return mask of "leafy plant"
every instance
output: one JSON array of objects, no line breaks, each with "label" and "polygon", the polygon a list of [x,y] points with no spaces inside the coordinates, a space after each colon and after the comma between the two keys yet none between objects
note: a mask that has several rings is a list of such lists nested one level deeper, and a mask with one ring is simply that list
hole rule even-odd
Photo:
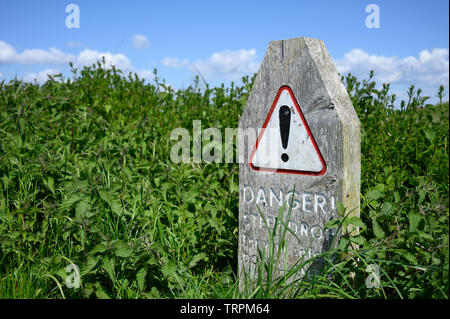
[{"label": "leafy plant", "polygon": [[[197,77],[191,86],[183,90],[174,90],[155,74],[155,83],[149,84],[134,74],[126,74],[115,68],[106,68],[103,60],[93,65],[77,71],[71,64],[73,75],[69,80],[55,75],[41,86],[16,80],[0,82],[0,298],[156,298],[299,297],[308,298],[331,297],[347,298],[376,297],[431,298],[448,297],[448,102],[430,106],[419,90],[409,89],[409,101],[402,101],[399,108],[394,107],[395,96],[388,94],[389,84],[377,90],[371,76],[362,82],[350,75],[343,79],[362,124],[362,194],[361,217],[337,222],[358,225],[361,230],[359,237],[343,236],[334,253],[344,252],[352,242],[360,246],[353,260],[333,259],[324,252],[324,272],[313,281],[304,281],[303,289],[285,288],[286,278],[271,277],[272,286],[260,281],[260,288],[247,294],[239,289],[237,272],[238,214],[238,164],[172,163],[170,159],[170,132],[177,127],[187,128],[191,134],[193,120],[201,120],[202,127],[236,128],[255,78],[245,77],[241,86],[231,85],[211,88]],[[365,266],[375,263],[381,266],[383,290],[364,290]],[[78,265],[80,274],[80,288],[69,288],[66,283],[74,274],[66,271],[69,264]],[[287,232],[281,219],[279,231]],[[270,264],[262,263],[262,267],[270,272]],[[277,258],[274,249],[270,255]]]}]

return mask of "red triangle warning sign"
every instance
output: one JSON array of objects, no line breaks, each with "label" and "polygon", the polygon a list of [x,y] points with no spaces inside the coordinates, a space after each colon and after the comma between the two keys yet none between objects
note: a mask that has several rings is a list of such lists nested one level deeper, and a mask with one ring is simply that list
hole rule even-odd
[{"label": "red triangle warning sign", "polygon": [[326,170],[326,165],[321,153],[305,119],[294,95],[289,86],[282,86],[279,90],[262,128],[250,157],[250,167],[257,171],[262,171],[308,175],[323,175]]}]

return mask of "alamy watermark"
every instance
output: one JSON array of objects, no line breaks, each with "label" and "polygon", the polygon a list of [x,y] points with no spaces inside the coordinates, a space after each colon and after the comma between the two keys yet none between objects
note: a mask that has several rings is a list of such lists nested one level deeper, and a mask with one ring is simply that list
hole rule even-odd
[{"label": "alamy watermark", "polygon": [[370,13],[367,17],[365,21],[365,23],[366,27],[370,29],[375,28],[380,28],[380,9],[378,5],[374,4],[370,4],[366,6],[365,11],[366,13]]},{"label": "alamy watermark", "polygon": [[[240,128],[224,128],[224,135],[219,128],[212,127],[202,130],[201,124],[201,120],[194,120],[193,124],[192,137],[188,129],[184,128],[177,128],[173,130],[170,135],[170,141],[175,142],[172,146],[170,152],[170,158],[173,163],[200,163],[203,161],[209,163],[246,163],[249,156],[256,146],[257,137],[260,135],[261,129],[248,128],[244,129]],[[265,147],[259,146],[257,151],[261,154],[261,160],[264,164],[272,166],[282,162],[282,157],[274,160],[274,156],[268,156],[274,152],[279,152],[282,146],[281,138],[279,129],[269,128],[265,128],[264,134],[270,143],[266,143]],[[267,163],[263,162],[266,159]]]},{"label": "alamy watermark", "polygon": [[365,284],[367,288],[379,288],[381,287],[380,274],[380,270],[378,265],[374,264],[371,264],[366,267],[366,272],[369,274],[365,281]]},{"label": "alamy watermark", "polygon": [[75,28],[80,28],[80,10],[78,5],[71,3],[73,4],[68,4],[65,9],[66,14],[67,13],[71,13],[66,17],[65,23],[66,27],[70,29]]},{"label": "alamy watermark", "polygon": [[67,276],[65,281],[67,288],[71,289],[72,288],[79,288],[81,279],[80,276],[80,272],[79,267],[75,264],[72,263],[67,266],[65,270],[69,275]]}]

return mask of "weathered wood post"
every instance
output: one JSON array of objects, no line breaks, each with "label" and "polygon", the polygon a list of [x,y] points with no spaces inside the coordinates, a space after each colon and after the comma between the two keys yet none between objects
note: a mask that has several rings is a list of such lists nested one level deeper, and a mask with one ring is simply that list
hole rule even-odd
[{"label": "weathered wood post", "polygon": [[[352,215],[359,216],[360,194],[360,123],[351,101],[322,40],[307,38],[296,38],[270,42],[239,124],[239,154],[240,158],[239,175],[240,198],[239,205],[239,273],[242,281],[244,273],[255,279],[255,266],[259,258],[258,248],[268,253],[269,231],[273,230],[280,208],[285,204],[284,223],[291,229],[286,234],[286,247],[281,252],[280,264],[274,266],[275,273],[282,274],[285,266],[292,266],[303,254],[307,259],[327,250],[334,235],[332,230],[324,231],[326,222],[338,218],[338,202],[342,203]],[[304,269],[296,275],[304,275]],[[276,236],[275,245],[280,240]],[[289,208],[291,213],[287,219]]]}]

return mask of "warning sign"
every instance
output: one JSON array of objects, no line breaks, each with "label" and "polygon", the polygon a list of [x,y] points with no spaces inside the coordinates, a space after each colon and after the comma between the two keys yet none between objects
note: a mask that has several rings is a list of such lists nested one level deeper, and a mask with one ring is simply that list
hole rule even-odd
[{"label": "warning sign", "polygon": [[[272,270],[273,278],[287,278],[286,284],[296,287],[302,280],[323,272],[324,263],[319,256],[331,250],[345,232],[357,234],[356,226],[343,227],[347,230],[326,227],[327,223],[340,218],[338,203],[342,204],[352,216],[360,216],[361,147],[360,140],[361,125],[347,91],[325,46],[321,40],[302,37],[270,42],[239,122],[238,148],[239,166],[239,229],[238,258],[239,288],[244,291],[250,282],[256,282],[261,274],[260,264],[268,265],[270,257],[267,251],[273,243],[281,261],[273,263],[273,268],[264,268],[264,275]],[[297,268],[296,274],[288,273],[293,266]],[[286,235],[281,238],[278,233],[286,231]]]},{"label": "warning sign", "polygon": [[257,171],[311,175],[321,175],[325,173],[326,169],[326,165],[319,149],[294,95],[289,86],[283,86],[279,89],[272,106],[265,121],[249,160],[251,168]]}]

